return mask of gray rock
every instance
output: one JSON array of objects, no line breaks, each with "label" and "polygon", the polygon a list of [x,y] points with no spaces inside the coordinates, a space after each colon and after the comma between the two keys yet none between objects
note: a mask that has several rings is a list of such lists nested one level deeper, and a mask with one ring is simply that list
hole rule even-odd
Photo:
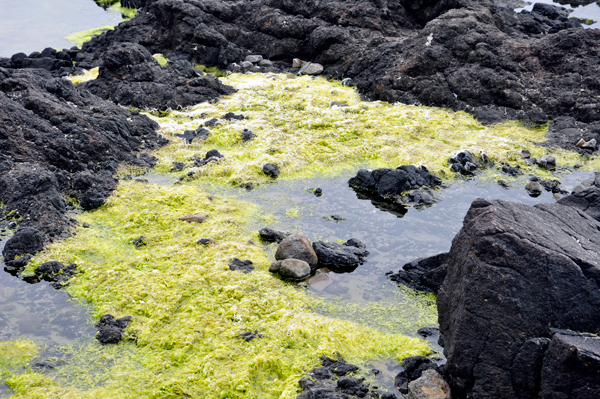
[{"label": "gray rock", "polygon": [[322,73],[323,71],[323,67],[321,64],[315,63],[307,63],[302,67],[298,73],[298,74],[307,75],[318,75]]},{"label": "gray rock", "polygon": [[251,140],[255,138],[256,136],[252,131],[246,128],[245,127],[242,131],[241,136],[243,142],[246,142]]},{"label": "gray rock", "polygon": [[257,64],[261,67],[266,68],[271,67],[273,66],[273,62],[269,60],[263,59]]},{"label": "gray rock", "polygon": [[554,156],[544,155],[542,155],[537,161],[538,165],[544,168],[549,170],[553,170],[556,169],[556,161]]},{"label": "gray rock", "polygon": [[275,260],[295,259],[302,260],[308,263],[313,270],[316,268],[318,260],[317,256],[311,244],[311,243],[305,235],[296,233],[298,234],[293,234],[285,238],[278,247],[275,256]]},{"label": "gray rock", "polygon": [[558,201],[558,204],[574,207],[583,211],[597,220],[600,221],[600,188],[594,185],[586,188],[581,187],[579,190],[573,190],[572,194],[564,197]]},{"label": "gray rock", "polygon": [[249,62],[254,64],[258,63],[263,59],[262,55],[249,55],[245,57],[245,62]]},{"label": "gray rock", "polygon": [[355,268],[364,262],[369,253],[366,249],[362,248],[352,245],[343,245],[336,243],[319,241],[314,243],[313,244],[313,248],[318,258],[320,266],[324,267],[341,268],[345,269],[350,268]]},{"label": "gray rock", "polygon": [[451,399],[450,387],[437,371],[430,369],[424,371],[421,377],[416,380],[409,383],[407,399]]},{"label": "gray rock", "polygon": [[279,271],[279,275],[284,278],[292,280],[299,281],[303,280],[310,276],[311,272],[311,266],[306,262],[301,260],[295,259],[286,259],[281,262]]},{"label": "gray rock", "polygon": [[543,189],[540,183],[536,181],[530,181],[525,187],[526,190],[531,197],[537,197],[542,194],[543,190]]},{"label": "gray rock", "polygon": [[240,67],[241,65],[242,70],[247,70],[251,69],[254,65],[252,62],[246,61],[242,61]]},{"label": "gray rock", "polygon": [[594,139],[592,139],[587,142],[583,143],[581,147],[583,149],[596,150],[597,146],[597,141]]},{"label": "gray rock", "polygon": [[443,253],[425,258],[420,258],[406,264],[396,274],[392,274],[388,277],[393,281],[403,284],[409,287],[422,291],[437,293],[445,278],[447,270],[448,253]]},{"label": "gray rock", "polygon": [[292,63],[292,67],[295,68],[300,68],[308,64],[308,62],[300,60],[301,59],[295,58],[294,58]]},{"label": "gray rock", "polygon": [[268,270],[269,272],[274,273],[278,273],[281,267],[281,265],[283,261],[282,260],[279,260],[272,262]]}]

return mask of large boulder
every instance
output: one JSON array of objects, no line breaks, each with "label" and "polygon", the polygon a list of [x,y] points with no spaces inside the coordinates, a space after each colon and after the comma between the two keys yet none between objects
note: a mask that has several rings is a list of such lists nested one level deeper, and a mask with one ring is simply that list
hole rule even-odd
[{"label": "large boulder", "polygon": [[[437,297],[440,327],[447,363],[447,372],[456,397],[519,399],[537,398],[539,394],[540,360],[552,328],[594,332],[600,330],[600,265],[598,261],[600,253],[600,223],[579,209],[556,204],[540,204],[533,207],[508,201],[476,199],[464,219],[463,227],[454,239],[449,253],[447,274]],[[576,398],[570,395],[547,397]]]}]

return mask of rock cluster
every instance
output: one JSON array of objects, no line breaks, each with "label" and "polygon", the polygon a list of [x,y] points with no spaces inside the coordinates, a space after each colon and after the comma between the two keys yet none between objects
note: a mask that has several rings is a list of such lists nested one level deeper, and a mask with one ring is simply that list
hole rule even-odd
[{"label": "rock cluster", "polygon": [[265,228],[260,231],[260,236],[267,241],[274,242],[281,242],[275,254],[276,261],[271,264],[269,271],[291,280],[300,281],[306,279],[319,267],[327,267],[334,270],[352,270],[365,262],[369,252],[364,244],[356,239],[351,239],[342,244],[319,241],[312,243],[304,234],[288,234]]},{"label": "rock cluster", "polygon": [[362,169],[357,172],[357,175],[349,180],[349,186],[359,193],[368,197],[402,205],[411,204],[420,207],[432,205],[439,199],[432,189],[441,185],[442,181],[437,177],[429,172],[424,166],[416,167],[412,165],[405,165],[395,169],[391,169],[385,168],[372,170]]}]

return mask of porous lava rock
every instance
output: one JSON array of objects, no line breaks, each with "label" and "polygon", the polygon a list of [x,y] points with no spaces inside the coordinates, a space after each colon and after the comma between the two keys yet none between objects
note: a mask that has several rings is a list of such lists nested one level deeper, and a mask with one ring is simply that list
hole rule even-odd
[{"label": "porous lava rock", "polygon": [[101,317],[100,321],[96,324],[96,328],[99,330],[95,338],[103,345],[112,344],[116,344],[121,341],[124,335],[124,331],[129,324],[132,318],[131,316],[127,316],[117,319],[115,319],[113,315],[107,314]]},{"label": "porous lava rock", "polygon": [[389,278],[393,281],[421,291],[437,293],[446,276],[447,268],[448,253],[443,253],[425,258],[420,258],[406,264],[396,273],[389,275]]},{"label": "porous lava rock", "polygon": [[384,168],[372,170],[362,169],[357,172],[357,175],[349,180],[349,186],[358,193],[371,199],[382,200],[392,203],[397,203],[401,205],[412,204],[418,207],[429,206],[436,202],[438,199],[431,189],[441,185],[441,179],[428,172],[425,167],[416,167],[412,165],[405,165],[395,169]]},{"label": "porous lava rock", "polygon": [[286,237],[290,235],[290,233],[281,232],[268,227],[266,227],[259,230],[259,234],[262,240],[266,242],[275,242],[279,243],[285,239]]},{"label": "porous lava rock", "polygon": [[[530,340],[551,338],[553,328],[568,329],[581,332],[597,332],[600,328],[600,266],[597,259],[600,254],[600,223],[581,210],[558,204],[538,204],[533,207],[508,201],[476,199],[464,219],[463,227],[454,239],[449,253],[447,274],[437,297],[440,328],[447,363],[446,368],[453,391],[453,397],[496,398],[511,399],[538,398],[545,381],[536,369],[545,342]],[[543,396],[549,398],[576,398],[570,394],[565,396],[558,390]],[[570,372],[585,378],[577,368],[569,368]],[[522,371],[529,366],[527,374]]]},{"label": "porous lava rock", "polygon": [[86,89],[104,99],[109,99],[115,103],[139,108],[164,110],[169,108],[176,109],[216,99],[222,94],[233,94],[236,90],[221,83],[218,79],[211,75],[205,74],[195,68],[186,60],[178,60],[171,62],[165,67],[161,66],[152,56],[145,47],[134,43],[116,43],[108,49],[104,55],[98,78],[81,84],[82,88]]},{"label": "porous lava rock", "polygon": [[143,152],[136,156],[136,152],[164,145],[167,141],[155,132],[158,125],[145,116],[134,113],[99,98],[89,92],[76,89],[70,81],[53,77],[49,72],[39,69],[0,69],[0,198],[6,207],[5,214],[14,210],[16,217],[23,217],[18,226],[38,229],[46,242],[66,236],[69,228],[74,222],[67,214],[66,195],[82,202],[82,206],[87,209],[100,205],[110,194],[118,182],[112,177],[121,162],[145,168],[152,166],[156,159]]},{"label": "porous lava rock", "polygon": [[600,51],[600,30],[582,29],[580,23],[551,7],[539,6],[531,12],[515,13],[513,9],[495,5],[491,0],[445,0],[441,1],[385,0],[315,1],[265,0],[231,2],[219,0],[157,0],[149,3],[139,15],[85,44],[76,57],[78,64],[88,67],[100,65],[108,48],[116,42],[142,43],[151,53],[162,53],[171,58],[224,68],[243,63],[247,55],[259,55],[274,62],[274,69],[289,70],[294,58],[323,65],[325,76],[351,80],[366,98],[410,104],[423,104],[471,112],[483,123],[495,123],[508,119],[520,119],[529,124],[538,125],[560,116],[569,116],[580,122],[588,123],[600,121]]}]

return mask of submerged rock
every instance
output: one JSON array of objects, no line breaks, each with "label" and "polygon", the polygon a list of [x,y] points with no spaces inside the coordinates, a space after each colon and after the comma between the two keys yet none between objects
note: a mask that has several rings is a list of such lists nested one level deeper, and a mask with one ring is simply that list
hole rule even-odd
[{"label": "submerged rock", "polygon": [[275,242],[279,243],[285,239],[286,237],[290,235],[290,233],[287,233],[275,230],[271,228],[266,227],[259,230],[259,234],[262,240],[268,242]]},{"label": "submerged rock", "polygon": [[[539,362],[539,352],[534,345],[524,346],[529,339],[550,338],[553,328],[594,332],[600,330],[600,267],[597,262],[600,251],[600,223],[582,211],[558,204],[539,204],[533,207],[507,201],[476,199],[464,219],[463,227],[454,239],[448,257],[448,271],[437,298],[440,327],[451,385],[459,398],[468,395],[479,398],[537,398],[544,383],[542,374],[531,368],[523,374],[524,365]],[[523,386],[533,387],[531,395],[524,393]],[[567,395],[546,397],[576,397]]]}]

